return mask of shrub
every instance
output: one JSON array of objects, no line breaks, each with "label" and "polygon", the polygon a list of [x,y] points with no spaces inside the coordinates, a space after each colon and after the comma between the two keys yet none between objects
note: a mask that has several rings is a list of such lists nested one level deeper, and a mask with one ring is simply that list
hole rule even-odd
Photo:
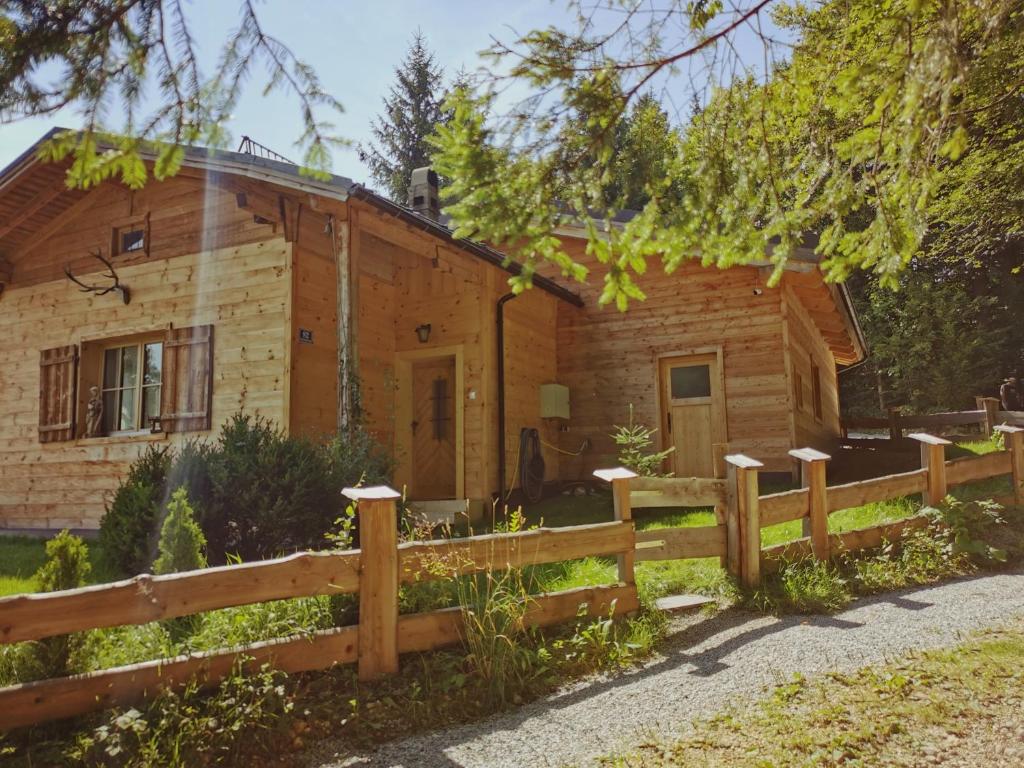
[{"label": "shrub", "polygon": [[194,440],[184,444],[176,456],[169,448],[147,448],[133,465],[101,522],[101,538],[113,564],[124,572],[135,573],[150,569],[155,553],[155,535],[162,505],[170,496],[171,489],[183,487],[206,541],[206,554],[211,563],[224,564],[231,553],[246,561],[272,556],[294,549],[319,547],[340,513],[342,487],[386,482],[394,464],[387,454],[366,432],[358,428],[349,436],[321,443],[306,438],[286,436],[265,418],[238,414],[225,423],[216,442]]},{"label": "shrub", "polygon": [[661,469],[666,458],[675,450],[674,446],[659,452],[652,452],[650,447],[654,444],[653,437],[656,431],[634,422],[634,407],[630,403],[629,408],[629,426],[617,426],[612,436],[619,449],[618,459],[621,465],[632,470],[641,476],[655,477],[662,475]]},{"label": "shrub", "polygon": [[[4,658],[0,664],[0,676],[8,682],[26,682],[36,679],[67,676],[75,671],[79,663],[86,636],[84,632],[50,637],[5,648]],[[44,593],[77,588],[83,586],[90,569],[88,550],[83,540],[65,530],[46,543],[47,559],[34,576],[37,588]]]},{"label": "shrub", "polygon": [[341,508],[340,485],[324,447],[306,438],[288,438],[266,419],[244,415],[234,417],[225,425],[208,462],[210,494],[202,503],[202,524],[211,541],[218,543],[219,554],[230,552],[248,560],[273,556],[287,550],[319,546]]},{"label": "shrub", "polygon": [[213,694],[202,694],[194,682],[180,692],[164,691],[143,709],[114,710],[104,724],[81,736],[65,757],[75,764],[91,766],[146,768],[181,767],[216,764],[252,764],[246,758],[263,760],[276,741],[284,740],[293,705],[284,683],[284,675],[265,666],[257,672],[244,673],[238,666]]},{"label": "shrub", "polygon": [[207,562],[204,552],[206,540],[194,517],[185,488],[182,487],[175,491],[167,507],[167,514],[162,526],[159,544],[159,555],[153,566],[154,574],[165,574],[206,568]]},{"label": "shrub", "polygon": [[811,558],[806,558],[786,563],[777,573],[764,580],[762,587],[749,596],[749,600],[758,609],[775,613],[807,613],[834,612],[847,606],[852,601],[852,594],[847,580],[835,565]]},{"label": "shrub", "polygon": [[173,456],[168,446],[158,447],[149,444],[132,465],[127,476],[119,486],[101,521],[100,528],[100,541],[104,555],[113,567],[124,574],[134,574],[148,570],[152,562],[156,527],[161,507],[165,499],[165,487]]}]

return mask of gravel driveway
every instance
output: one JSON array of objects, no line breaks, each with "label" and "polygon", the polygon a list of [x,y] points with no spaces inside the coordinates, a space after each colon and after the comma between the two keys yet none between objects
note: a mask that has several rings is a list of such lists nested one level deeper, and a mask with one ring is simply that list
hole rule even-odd
[{"label": "gravel driveway", "polygon": [[391,766],[441,768],[584,765],[598,756],[624,750],[658,732],[677,732],[695,718],[714,714],[738,695],[758,694],[764,686],[789,680],[794,672],[810,673],[851,669],[903,655],[909,651],[952,644],[965,634],[1024,615],[1024,571],[964,579],[929,588],[920,588],[859,600],[850,609],[833,616],[773,618],[739,611],[725,611],[708,620],[678,619],[658,656],[641,668],[612,677],[592,679],[515,710],[471,724],[396,741],[367,754],[339,756],[331,744],[322,744],[311,766]]}]

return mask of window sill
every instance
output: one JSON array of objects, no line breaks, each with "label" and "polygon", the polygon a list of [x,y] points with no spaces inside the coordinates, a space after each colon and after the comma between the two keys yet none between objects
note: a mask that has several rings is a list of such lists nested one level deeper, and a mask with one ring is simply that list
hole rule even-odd
[{"label": "window sill", "polygon": [[113,444],[156,441],[165,440],[168,436],[166,432],[152,432],[148,431],[143,431],[106,436],[89,438],[85,437],[79,438],[75,441],[76,446],[106,445]]}]

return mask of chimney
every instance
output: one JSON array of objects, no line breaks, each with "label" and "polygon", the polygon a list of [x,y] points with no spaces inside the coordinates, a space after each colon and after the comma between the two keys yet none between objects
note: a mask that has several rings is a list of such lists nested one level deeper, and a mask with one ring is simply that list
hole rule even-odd
[{"label": "chimney", "polygon": [[436,221],[440,219],[440,208],[437,173],[427,167],[423,167],[412,170],[409,192],[409,207],[419,214]]}]

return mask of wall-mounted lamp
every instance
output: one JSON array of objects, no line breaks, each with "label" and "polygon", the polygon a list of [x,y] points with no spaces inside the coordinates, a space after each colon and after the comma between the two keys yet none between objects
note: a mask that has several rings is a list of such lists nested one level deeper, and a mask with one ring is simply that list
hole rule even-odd
[{"label": "wall-mounted lamp", "polygon": [[427,343],[431,332],[431,324],[427,323],[417,326],[415,329],[418,339],[420,343]]}]

